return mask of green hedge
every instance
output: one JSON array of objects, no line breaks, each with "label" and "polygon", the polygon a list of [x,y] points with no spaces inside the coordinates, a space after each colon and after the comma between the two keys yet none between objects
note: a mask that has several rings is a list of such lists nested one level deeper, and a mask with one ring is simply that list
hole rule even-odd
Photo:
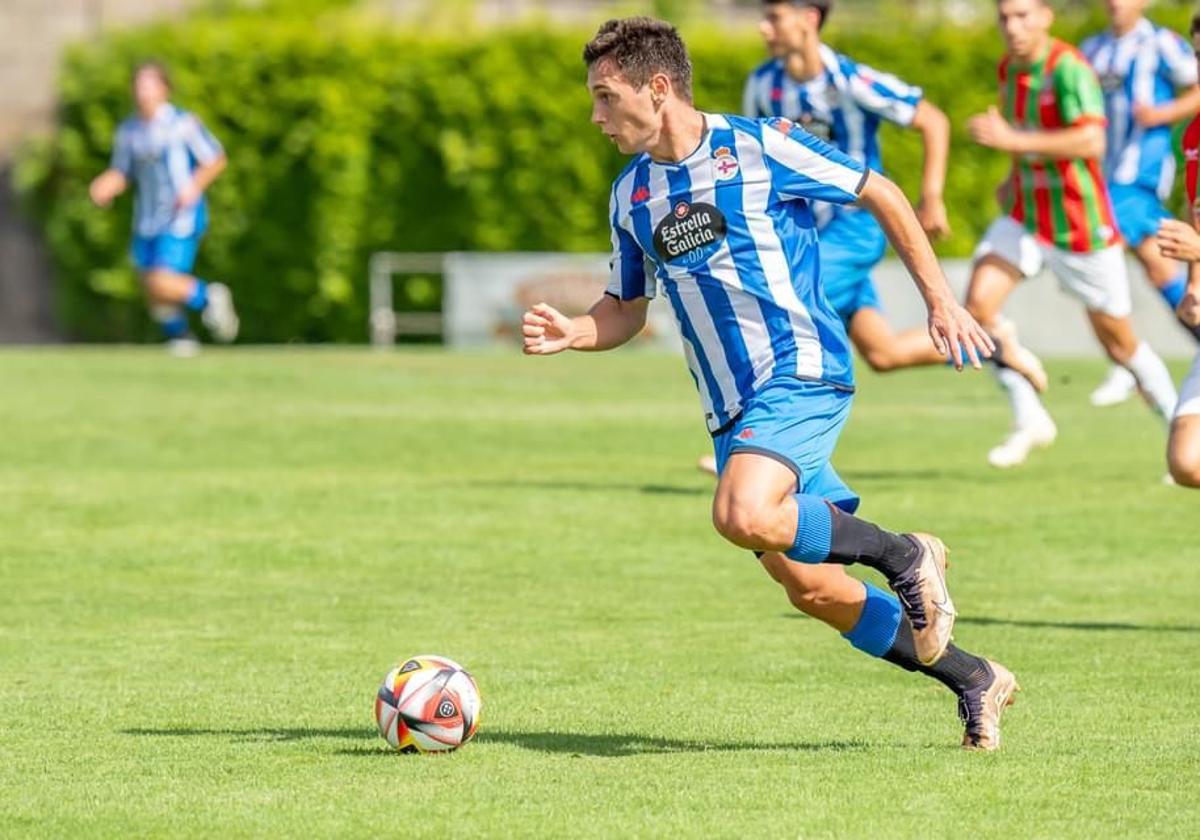
[{"label": "green hedge", "polygon": [[[129,198],[106,213],[89,205],[85,186],[106,165],[114,128],[130,108],[128,77],[131,64],[151,55],[171,66],[179,104],[198,113],[228,148],[231,166],[211,189],[212,221],[197,273],[230,283],[239,299],[247,341],[361,341],[365,339],[366,260],[375,250],[604,250],[607,246],[607,191],[622,164],[617,154],[588,122],[589,106],[579,54],[586,32],[529,28],[452,36],[398,30],[343,15],[312,20],[216,16],[113,35],[100,43],[71,50],[62,67],[60,127],[54,136],[29,148],[18,162],[18,184],[46,235],[56,266],[61,319],[71,335],[87,340],[130,340],[153,336],[128,259]],[[925,87],[928,97],[949,112],[956,131],[947,196],[956,236],[939,247],[944,255],[965,255],[994,212],[993,189],[1007,168],[1003,157],[971,146],[962,133],[966,117],[993,102],[999,39],[990,27],[972,31],[946,27],[893,36],[904,27],[878,26],[867,32],[830,32],[831,43],[865,61]],[[726,33],[686,30],[696,66],[698,105],[713,110],[737,110],[745,73],[763,57],[755,32]],[[888,171],[912,194],[920,179],[920,143],[912,133],[888,129],[884,141]],[[437,308],[428,283],[414,285],[408,308]],[[1086,24],[1077,20],[1062,33],[1076,38]],[[1182,27],[1187,12],[1180,10],[1169,22]]]}]

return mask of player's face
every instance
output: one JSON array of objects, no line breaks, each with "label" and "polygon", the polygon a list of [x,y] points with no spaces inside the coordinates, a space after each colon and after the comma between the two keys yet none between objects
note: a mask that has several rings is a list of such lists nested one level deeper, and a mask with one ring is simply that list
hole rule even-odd
[{"label": "player's face", "polygon": [[762,18],[759,25],[759,30],[771,54],[778,58],[801,50],[810,38],[817,32],[819,16],[815,9],[804,7],[799,7],[790,3],[764,3]]},{"label": "player's face", "polygon": [[147,115],[152,114],[162,103],[166,102],[169,96],[169,89],[159,73],[150,68],[145,68],[137,72],[134,79],[134,96],[137,107],[140,112]]},{"label": "player's face", "polygon": [[1142,15],[1146,5],[1146,0],[1106,0],[1107,12],[1110,20],[1114,27],[1123,29],[1133,25]]},{"label": "player's face", "polygon": [[1000,0],[997,4],[999,27],[1010,55],[1021,60],[1034,60],[1045,44],[1048,33],[1053,21],[1053,14],[1048,5],[1040,0]]},{"label": "player's face", "polygon": [[646,150],[658,135],[661,128],[661,114],[655,103],[651,83],[635,89],[612,60],[601,60],[589,68],[587,84],[593,100],[591,119],[618,148],[624,154],[636,154]]}]

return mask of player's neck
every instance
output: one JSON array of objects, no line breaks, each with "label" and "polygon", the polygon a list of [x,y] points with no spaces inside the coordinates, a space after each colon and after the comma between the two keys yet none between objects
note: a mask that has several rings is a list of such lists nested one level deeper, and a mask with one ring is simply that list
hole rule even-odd
[{"label": "player's neck", "polygon": [[654,161],[662,163],[678,163],[692,155],[700,145],[707,130],[705,115],[689,104],[681,103],[664,114],[663,124],[656,141],[645,150]]},{"label": "player's neck", "polygon": [[1111,23],[1111,29],[1114,35],[1119,38],[1123,37],[1136,29],[1141,22],[1142,18],[1140,17],[1126,23],[1119,23],[1115,21]]},{"label": "player's neck", "polygon": [[1052,40],[1051,36],[1047,35],[1029,53],[1021,55],[1010,52],[1010,57],[1013,63],[1018,66],[1027,67],[1031,67],[1046,58],[1050,50]]},{"label": "player's neck", "polygon": [[153,120],[170,104],[165,100],[155,104],[147,109],[138,108],[139,117],[144,121],[148,122]]},{"label": "player's neck", "polygon": [[788,53],[784,59],[785,69],[789,76],[799,82],[805,82],[815,78],[820,75],[823,69],[819,40],[814,39],[797,51]]}]

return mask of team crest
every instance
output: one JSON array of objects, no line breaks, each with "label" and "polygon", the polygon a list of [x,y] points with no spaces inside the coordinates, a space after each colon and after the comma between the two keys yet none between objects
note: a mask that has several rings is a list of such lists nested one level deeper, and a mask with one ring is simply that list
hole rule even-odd
[{"label": "team crest", "polygon": [[690,212],[690,205],[685,201],[681,201],[674,207],[674,214],[676,218],[681,219],[686,218]]},{"label": "team crest", "polygon": [[729,181],[736,177],[740,170],[740,164],[729,148],[723,146],[714,151],[712,164],[715,178],[717,182]]}]

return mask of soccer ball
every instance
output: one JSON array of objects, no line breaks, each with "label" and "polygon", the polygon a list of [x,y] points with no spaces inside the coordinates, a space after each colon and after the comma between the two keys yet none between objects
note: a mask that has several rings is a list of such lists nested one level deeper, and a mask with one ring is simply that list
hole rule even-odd
[{"label": "soccer ball", "polygon": [[402,752],[449,752],[468,742],[477,730],[481,701],[477,687],[471,675],[454,661],[442,656],[420,655],[411,658],[389,672],[379,690],[375,703],[375,717],[380,733],[392,747]]}]

